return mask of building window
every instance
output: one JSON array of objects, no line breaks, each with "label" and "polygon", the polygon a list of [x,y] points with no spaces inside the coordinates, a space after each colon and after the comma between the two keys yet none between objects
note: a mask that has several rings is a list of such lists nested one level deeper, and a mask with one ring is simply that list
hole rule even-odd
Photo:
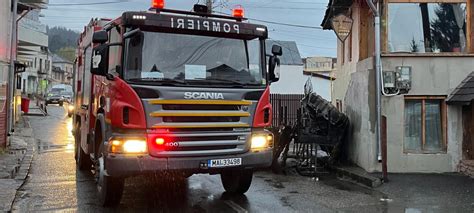
[{"label": "building window", "polygon": [[445,153],[447,148],[446,144],[446,105],[444,101],[445,97],[431,96],[421,97],[405,96],[405,116],[404,149],[405,153]]},{"label": "building window", "polygon": [[388,52],[432,53],[449,52],[467,52],[466,23],[466,3],[388,3]]}]

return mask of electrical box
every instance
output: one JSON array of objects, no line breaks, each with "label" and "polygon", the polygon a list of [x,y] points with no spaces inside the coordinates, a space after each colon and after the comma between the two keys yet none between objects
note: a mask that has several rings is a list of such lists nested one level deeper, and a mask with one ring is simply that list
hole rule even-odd
[{"label": "electrical box", "polygon": [[400,66],[396,67],[396,87],[400,92],[402,94],[406,94],[411,89],[412,79],[412,67],[408,66]]},{"label": "electrical box", "polygon": [[399,66],[397,67],[396,67],[395,71],[384,71],[383,74],[383,88],[385,93],[390,94],[406,94],[411,88],[411,73],[412,68],[409,66]]},{"label": "electrical box", "polygon": [[383,74],[383,85],[385,89],[392,89],[396,87],[396,75],[394,71],[384,71]]}]

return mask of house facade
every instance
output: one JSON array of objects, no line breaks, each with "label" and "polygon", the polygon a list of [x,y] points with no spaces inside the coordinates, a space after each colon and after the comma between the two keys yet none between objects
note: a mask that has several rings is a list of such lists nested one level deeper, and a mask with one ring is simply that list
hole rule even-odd
[{"label": "house facade", "polygon": [[5,147],[6,143],[6,134],[7,110],[7,94],[8,74],[10,66],[11,38],[11,28],[12,30],[11,22],[13,13],[11,7],[11,1],[0,1],[0,147]]},{"label": "house facade", "polygon": [[[466,136],[466,119],[463,113],[472,101],[454,102],[449,99],[474,69],[474,21],[472,17],[474,13],[473,0],[388,0],[381,3],[381,27],[382,97],[381,104],[382,115],[387,119],[387,163],[389,172],[456,172],[463,161],[470,160],[471,156],[465,154],[472,146],[473,140]],[[364,0],[330,0],[322,26],[325,30],[333,30],[331,19],[342,14],[352,19],[352,29],[350,35],[344,42],[338,41],[337,48],[337,68],[334,74],[335,80],[333,86],[333,104],[340,106],[341,110],[348,115],[351,121],[351,130],[348,151],[350,160],[370,172],[382,170],[379,161],[379,147],[375,137],[376,122],[374,57],[375,47],[373,14]]]},{"label": "house facade", "polygon": [[[12,30],[13,23],[17,23],[13,16],[22,17],[28,11],[35,9],[44,8],[48,1],[49,0],[16,0],[12,1],[9,0],[5,1],[0,1],[0,147],[6,147],[6,137],[9,130],[7,124],[11,124],[18,118],[19,112],[18,108],[19,102],[19,98],[15,97],[18,88],[20,88],[21,82],[21,76],[17,75],[13,76],[13,81],[9,83],[9,72],[13,66],[11,63],[12,56],[16,63],[25,65],[21,58],[22,47],[30,46],[28,45],[23,46],[20,42],[21,40],[20,36],[25,34],[19,26]],[[14,86],[12,92],[8,92],[8,85]],[[15,6],[13,3],[17,3],[17,11],[14,10]],[[18,32],[18,37],[14,37],[14,32]],[[13,99],[9,96],[13,94]]]},{"label": "house facade", "polygon": [[66,84],[71,85],[74,69],[74,64],[71,62],[55,54],[54,56],[53,54],[53,72],[51,78],[56,82],[53,84]]},{"label": "house facade", "polygon": [[37,94],[44,93],[45,86],[48,82],[48,78],[51,74],[52,66],[52,55],[48,49],[48,37],[46,31],[46,26],[40,22],[39,18],[40,14],[40,9],[34,9],[29,12],[19,21],[18,32],[19,41],[18,48],[18,60],[27,65],[25,72],[21,74],[22,84],[20,92],[31,97]]}]

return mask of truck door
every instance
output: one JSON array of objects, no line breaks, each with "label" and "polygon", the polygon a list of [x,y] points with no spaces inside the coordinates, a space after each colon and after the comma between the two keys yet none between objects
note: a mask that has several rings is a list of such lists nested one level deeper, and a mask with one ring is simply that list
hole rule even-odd
[{"label": "truck door", "polygon": [[88,134],[90,131],[90,117],[91,89],[92,75],[90,71],[91,70],[92,50],[92,46],[90,46],[85,49],[84,53],[85,57],[84,62],[84,70],[82,78],[83,79],[82,88],[82,102],[80,106],[81,116],[81,145],[85,152],[89,153],[87,145]]}]

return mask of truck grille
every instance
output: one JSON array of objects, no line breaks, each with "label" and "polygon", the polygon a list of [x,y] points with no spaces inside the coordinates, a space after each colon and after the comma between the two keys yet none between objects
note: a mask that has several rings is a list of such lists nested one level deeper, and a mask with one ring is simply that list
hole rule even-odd
[{"label": "truck grille", "polygon": [[237,154],[242,153],[248,150],[246,142],[251,132],[208,132],[190,133],[182,132],[180,133],[173,133],[173,139],[169,139],[173,142],[177,142],[179,146],[170,148],[165,151],[158,151],[151,149],[150,154],[156,157],[179,157],[202,156],[207,156],[231,154]]},{"label": "truck grille", "polygon": [[216,111],[222,111],[226,110],[235,111],[239,110],[240,106],[232,105],[184,105],[166,104],[168,105],[163,105],[163,110],[197,110]]},{"label": "truck grille", "polygon": [[[172,100],[157,99],[147,101],[151,105],[159,105],[159,107],[153,107],[154,111],[149,114],[152,121],[151,125],[153,129],[159,132],[163,130],[173,135],[173,140],[179,143],[179,147],[175,147],[171,150],[152,153],[151,154],[158,157],[171,156],[176,157],[221,155],[242,153],[247,151],[246,139],[250,133],[249,126],[251,115],[248,109],[253,101],[203,100]],[[235,128],[243,128],[244,132],[234,132]]]},{"label": "truck grille", "polygon": [[150,113],[151,117],[161,118],[161,122],[153,125],[153,128],[170,129],[190,129],[213,128],[241,128],[250,127],[247,121],[242,123],[242,118],[247,118],[252,117],[250,113],[243,109],[253,103],[250,101],[237,101],[215,100],[159,100],[149,100],[149,104],[154,105],[161,105],[161,109]]},{"label": "truck grille", "polygon": [[163,121],[166,122],[189,122],[193,123],[198,122],[236,122],[240,121],[240,117],[218,117],[210,116],[208,117],[163,117]]}]

